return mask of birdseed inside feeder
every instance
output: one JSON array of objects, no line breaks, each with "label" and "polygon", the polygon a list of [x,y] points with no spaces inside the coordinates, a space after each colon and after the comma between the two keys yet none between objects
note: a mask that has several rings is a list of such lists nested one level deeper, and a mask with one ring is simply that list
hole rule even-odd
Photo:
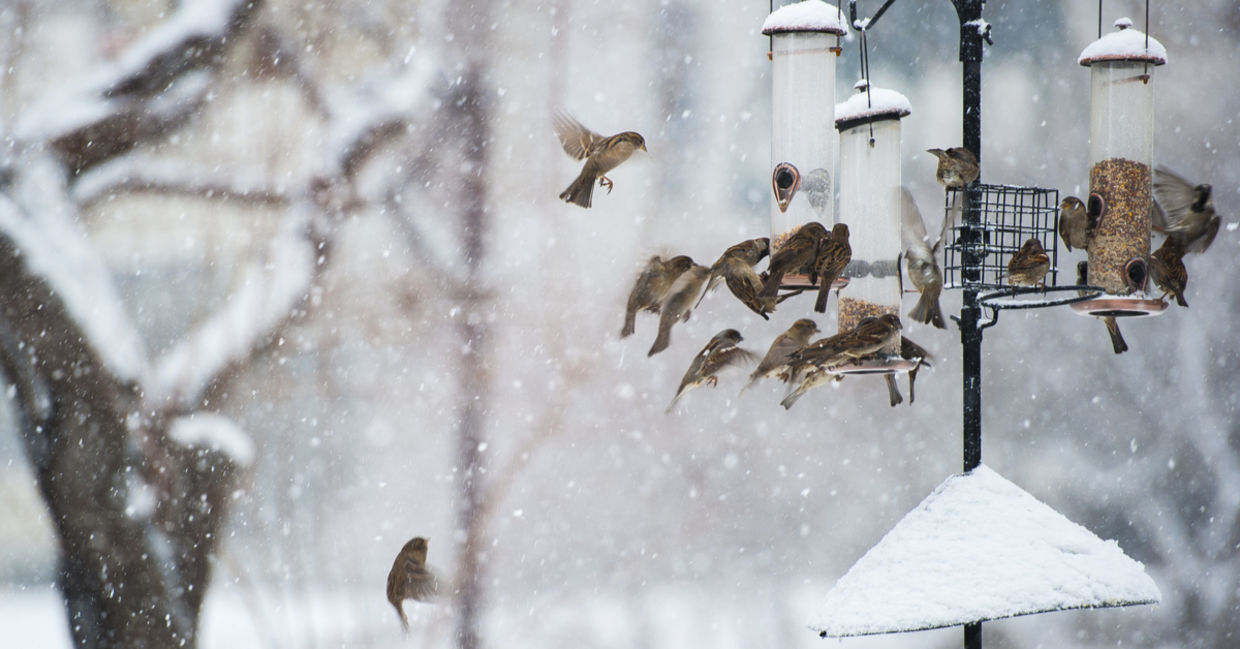
[{"label": "birdseed inside feeder", "polygon": [[[804,223],[816,220],[829,228],[833,221],[834,171],[837,147],[836,134],[830,123],[832,109],[835,104],[836,46],[838,37],[848,32],[845,18],[837,7],[817,0],[807,0],[777,8],[764,22],[762,33],[771,37],[773,99],[771,185],[771,248],[773,253]],[[785,277],[784,284],[794,286],[809,285],[804,275]]]}]

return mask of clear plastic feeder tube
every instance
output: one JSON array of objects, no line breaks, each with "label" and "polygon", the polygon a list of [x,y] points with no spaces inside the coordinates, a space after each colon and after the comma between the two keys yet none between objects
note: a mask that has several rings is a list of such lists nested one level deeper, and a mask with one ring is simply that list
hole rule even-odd
[{"label": "clear plastic feeder tube", "polygon": [[889,313],[899,315],[902,295],[899,273],[899,257],[902,249],[901,226],[901,118],[911,113],[909,103],[905,96],[893,91],[873,87],[867,96],[862,82],[860,92],[835,108],[836,126],[840,132],[839,211],[837,221],[849,225],[852,260],[844,274],[850,281],[839,293],[839,330],[855,327],[864,317]]},{"label": "clear plastic feeder tube", "polygon": [[810,221],[819,221],[829,229],[833,222],[837,137],[831,121],[835,98],[837,36],[846,33],[845,19],[836,7],[817,0],[808,0],[778,8],[769,16],[763,26],[763,33],[771,36],[772,83],[771,206],[771,246],[777,250],[798,227]]},{"label": "clear plastic feeder tube", "polygon": [[1089,283],[1103,287],[1110,295],[1128,295],[1145,291],[1147,273],[1144,260],[1150,251],[1154,117],[1154,67],[1166,63],[1166,51],[1158,42],[1133,29],[1128,19],[1121,19],[1115,23],[1118,30],[1094,42],[1083,51],[1079,63],[1091,68],[1089,207],[1101,212],[1088,251]]}]

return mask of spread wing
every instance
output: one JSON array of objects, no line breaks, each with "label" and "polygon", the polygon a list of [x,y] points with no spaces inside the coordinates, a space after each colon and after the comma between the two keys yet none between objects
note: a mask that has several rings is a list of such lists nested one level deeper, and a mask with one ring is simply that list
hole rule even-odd
[{"label": "spread wing", "polygon": [[586,158],[596,143],[604,139],[598,134],[593,132],[567,113],[561,112],[555,115],[553,119],[553,126],[556,134],[565,152],[574,159],[579,160]]},{"label": "spread wing", "polygon": [[1168,229],[1175,229],[1188,212],[1189,208],[1196,199],[1194,191],[1194,185],[1168,168],[1159,166],[1155,171],[1153,187],[1155,196],[1163,212],[1162,225]]}]

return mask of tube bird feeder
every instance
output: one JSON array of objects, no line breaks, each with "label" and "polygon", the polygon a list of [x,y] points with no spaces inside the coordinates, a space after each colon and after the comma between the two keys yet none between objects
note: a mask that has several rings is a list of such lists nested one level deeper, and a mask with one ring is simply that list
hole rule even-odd
[{"label": "tube bird feeder", "polygon": [[1083,50],[1077,62],[1091,70],[1089,211],[1098,218],[1088,249],[1088,282],[1105,290],[1108,295],[1073,306],[1082,315],[1137,316],[1159,314],[1166,305],[1144,297],[1149,278],[1146,263],[1150,250],[1154,116],[1153,68],[1166,63],[1166,51],[1160,42],[1135,29],[1127,17],[1113,23],[1118,30],[1096,40]]},{"label": "tube bird feeder", "polygon": [[[769,15],[763,25],[762,33],[771,37],[772,82],[773,86],[771,164],[771,251],[776,251],[802,224],[817,220],[829,229],[834,219],[834,171],[837,154],[837,138],[830,121],[835,101],[837,38],[847,33],[846,19],[837,7],[818,0],[807,0],[778,8]],[[809,283],[804,275],[789,275],[784,278],[784,285],[805,286]]]},{"label": "tube bird feeder", "polygon": [[835,126],[840,136],[840,221],[849,224],[852,259],[844,274],[850,281],[840,294],[838,324],[841,331],[855,327],[864,317],[900,313],[901,293],[899,258],[902,249],[901,228],[901,119],[911,113],[911,105],[905,96],[893,90],[871,87],[863,80],[856,85],[857,93],[835,107]]}]

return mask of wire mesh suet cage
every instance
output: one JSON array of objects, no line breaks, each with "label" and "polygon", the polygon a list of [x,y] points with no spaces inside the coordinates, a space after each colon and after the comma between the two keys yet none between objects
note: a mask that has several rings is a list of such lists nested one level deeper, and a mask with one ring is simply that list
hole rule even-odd
[{"label": "wire mesh suet cage", "polygon": [[[973,190],[948,188],[945,194],[945,218],[952,219],[950,240],[944,247],[945,288],[998,289],[1008,287],[1007,265],[1011,258],[1029,238],[1038,238],[1052,260],[1045,282],[1049,286],[1056,285],[1058,276],[1057,233],[1059,190],[1035,187],[976,183]],[[982,261],[976,278],[967,278],[963,264],[964,251],[974,250]],[[978,212],[979,232],[972,232],[959,213],[963,209]],[[967,198],[975,189],[977,199],[970,205]]]}]

